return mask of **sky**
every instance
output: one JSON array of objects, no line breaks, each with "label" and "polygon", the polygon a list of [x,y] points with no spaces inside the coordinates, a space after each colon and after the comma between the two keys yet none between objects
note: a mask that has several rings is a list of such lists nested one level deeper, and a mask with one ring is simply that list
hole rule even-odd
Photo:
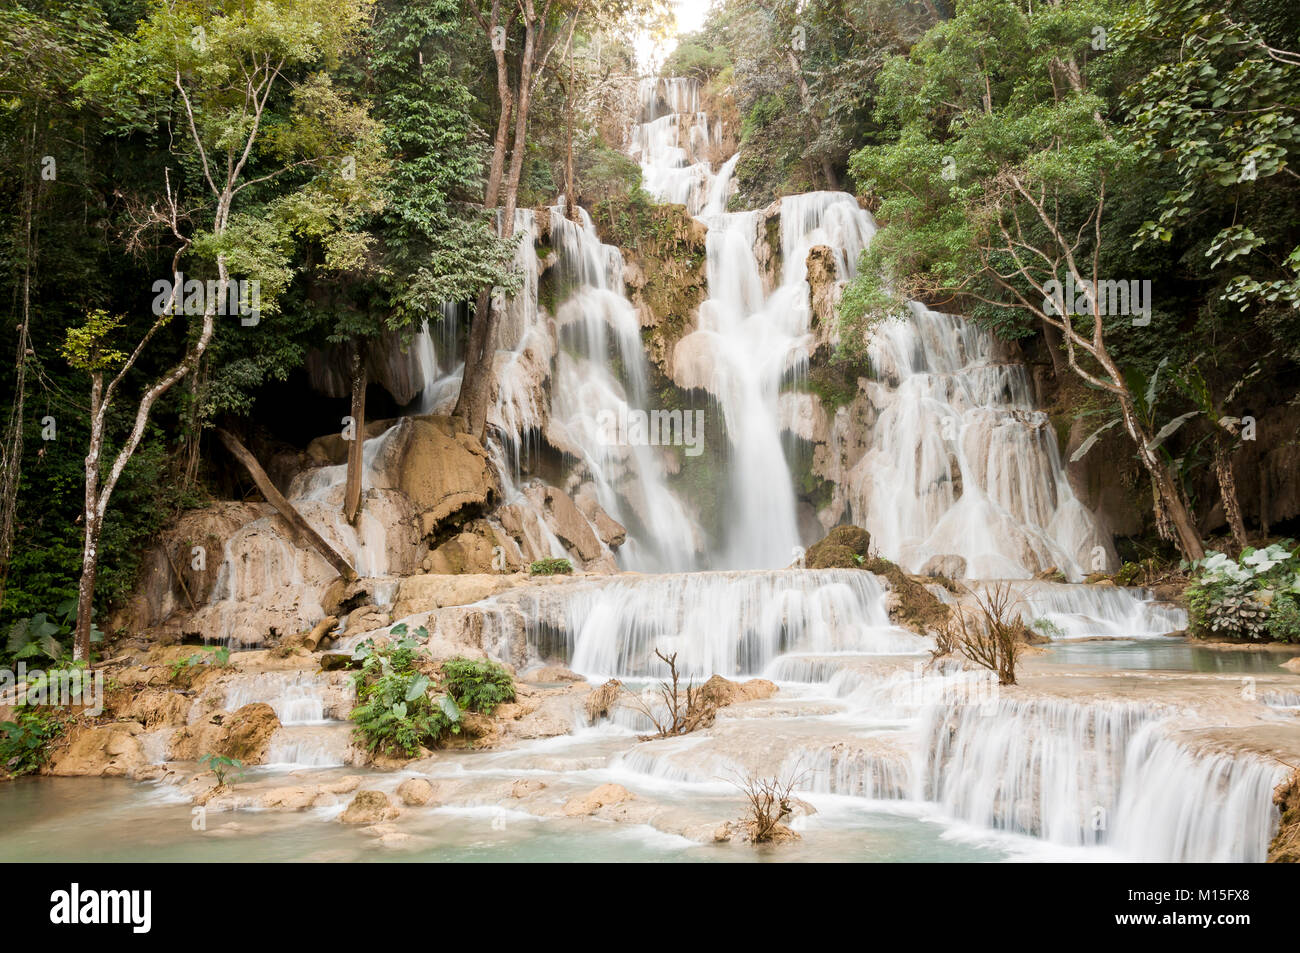
[{"label": "sky", "polygon": [[[696,31],[702,26],[711,5],[711,0],[670,0],[670,5],[673,9],[676,21],[676,34],[686,34]],[[656,65],[662,63],[664,59],[677,46],[676,35],[657,41],[646,33],[638,38],[636,45],[638,60],[643,69],[650,69],[652,62]]]}]

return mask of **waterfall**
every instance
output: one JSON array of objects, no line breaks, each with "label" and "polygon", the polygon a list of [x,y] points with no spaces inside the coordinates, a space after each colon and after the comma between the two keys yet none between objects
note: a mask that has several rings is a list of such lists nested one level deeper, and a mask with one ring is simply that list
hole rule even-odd
[{"label": "waterfall", "polygon": [[990,828],[1027,834],[1067,846],[1109,846],[1132,859],[1167,862],[1200,861],[1262,862],[1277,816],[1270,794],[1286,773],[1278,763],[1258,757],[1195,752],[1171,737],[1173,712],[1149,705],[1039,699],[1027,701],[1005,698],[990,706],[936,706],[926,713],[915,798],[938,802],[950,815]]},{"label": "waterfall", "polygon": [[668,671],[653,653],[676,654],[679,673],[684,677],[758,675],[781,653],[909,654],[925,650],[925,640],[891,626],[884,605],[886,589],[872,574],[858,570],[793,571],[721,572],[664,575],[538,588],[496,596],[490,604],[517,606],[523,615],[528,645],[537,657],[560,656],[575,670],[592,678],[660,677]]},{"label": "waterfall", "polygon": [[[1115,566],[1110,540],[1068,486],[1048,417],[1033,408],[1026,370],[1002,355],[994,338],[968,321],[911,303],[908,315],[879,329],[869,347],[874,380],[866,383],[870,415],[842,426],[869,434],[866,451],[839,477],[848,519],[870,530],[879,553],[916,572],[933,556],[961,556],[971,577],[1023,578],[1053,566],[1077,581],[1100,557]],[[640,87],[640,121],[632,131],[630,152],[642,165],[644,188],[661,201],[681,203],[710,228],[707,242],[709,295],[700,312],[698,329],[677,344],[673,375],[680,386],[707,390],[718,401],[731,443],[731,534],[712,564],[728,568],[769,568],[784,564],[799,541],[795,515],[795,494],[781,441],[802,395],[780,391],[800,381],[814,350],[806,260],[813,247],[828,248],[839,283],[853,279],[861,253],[877,230],[873,219],[848,193],[822,192],[784,196],[779,201],[779,272],[768,279],[761,258],[769,212],[725,211],[737,158],[734,154],[714,172],[707,153],[714,142],[708,116],[700,111],[697,81],[677,78],[644,80]]]}]

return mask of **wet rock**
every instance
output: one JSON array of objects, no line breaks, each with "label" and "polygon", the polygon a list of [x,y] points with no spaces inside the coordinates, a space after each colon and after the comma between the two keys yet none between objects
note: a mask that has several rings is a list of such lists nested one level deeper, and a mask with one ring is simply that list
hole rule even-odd
[{"label": "wet rock", "polygon": [[178,728],[169,741],[169,760],[195,760],[209,753],[236,759],[245,765],[262,763],[265,759],[272,735],[281,725],[273,709],[265,703],[251,703],[232,713],[217,711],[207,716],[205,720]]},{"label": "wet rock", "polygon": [[312,786],[290,786],[271,789],[261,795],[260,802],[262,807],[275,810],[296,811],[305,809],[314,805],[320,794],[319,788]]},{"label": "wet rock", "polygon": [[73,731],[65,748],[56,751],[49,766],[49,773],[58,776],[86,776],[119,777],[128,776],[148,765],[139,737],[142,730],[139,724],[130,721],[99,726],[89,726]]},{"label": "wet rock", "polygon": [[398,810],[390,801],[389,796],[380,791],[367,789],[358,791],[339,818],[341,823],[360,825],[373,825],[398,816]]},{"label": "wet rock", "polygon": [[584,562],[597,559],[605,554],[600,540],[582,513],[568,496],[561,490],[550,486],[531,488],[527,493],[541,508],[547,525],[566,548],[575,551]]},{"label": "wet rock", "polygon": [[931,556],[921,568],[919,575],[934,578],[945,578],[951,580],[956,580],[966,577],[967,565],[965,558],[958,555],[947,554]]},{"label": "wet rock", "polygon": [[701,697],[704,703],[718,708],[741,702],[770,698],[778,692],[777,684],[765,679],[756,678],[741,682],[732,681],[715,674],[701,688]]},{"label": "wet rock", "polygon": [[509,796],[512,798],[523,798],[539,792],[547,787],[546,783],[538,779],[518,779],[512,783]]},{"label": "wet rock", "polygon": [[413,807],[426,805],[435,797],[436,789],[431,782],[423,778],[410,778],[400,784],[395,791],[404,805]]},{"label": "wet rock", "polygon": [[572,817],[593,815],[603,807],[619,804],[634,799],[634,795],[621,785],[613,784],[604,784],[585,795],[575,797],[566,802],[563,809],[564,815]]},{"label": "wet rock", "polygon": [[218,744],[218,753],[239,760],[245,764],[257,764],[263,762],[273,734],[281,725],[271,705],[259,702],[246,705],[236,711],[223,726],[224,736]]},{"label": "wet rock", "polygon": [[500,494],[500,488],[486,452],[478,440],[469,434],[455,432],[449,418],[431,417],[404,417],[407,434],[397,465],[398,470],[396,486],[410,498],[418,514],[421,536],[436,535],[446,523],[456,524],[486,511]]}]

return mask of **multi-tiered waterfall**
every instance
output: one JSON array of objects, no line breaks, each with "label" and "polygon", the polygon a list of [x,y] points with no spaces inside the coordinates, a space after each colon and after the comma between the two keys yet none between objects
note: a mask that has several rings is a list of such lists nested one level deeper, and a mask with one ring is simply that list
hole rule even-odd
[{"label": "multi-tiered waterfall", "polygon": [[[563,664],[594,683],[615,677],[634,690],[666,674],[660,652],[674,658],[683,679],[765,677],[780,687],[774,697],[722,710],[708,731],[644,742],[649,716],[629,706],[602,721],[568,687],[551,698],[560,727],[523,738],[547,740],[410,767],[461,787],[439,811],[515,809],[520,797],[500,793],[516,772],[565,792],[577,783],[616,782],[666,806],[663,818],[717,794],[717,779],[747,773],[799,775],[802,796],[833,795],[827,826],[893,811],[985,831],[986,836],[1126,860],[1261,860],[1277,817],[1269,796],[1285,772],[1261,747],[1235,747],[1224,725],[1276,728],[1285,717],[1286,685],[1255,706],[1229,685],[1057,668],[1005,691],[952,658],[931,660],[931,639],[895,626],[888,582],[862,569],[788,569],[794,549],[842,521],[866,526],[879,553],[915,573],[937,556],[948,573],[972,580],[1010,579],[1025,619],[1051,621],[1059,639],[1153,639],[1186,626],[1186,614],[1140,590],[1030,579],[1051,566],[1073,579],[1114,559],[1109,540],[1068,485],[1047,417],[1034,407],[1026,371],[992,336],[966,320],[910,303],[906,315],[878,327],[851,400],[831,408],[806,385],[838,333],[810,286],[810,259],[840,284],[852,278],[877,226],[850,194],[829,191],[784,197],[766,209],[732,210],[736,156],[721,156],[726,130],[703,110],[694,80],[643,81],[628,146],[658,200],[680,204],[706,228],[707,297],[660,369],[648,363],[640,316],[624,290],[625,261],[581,208],[518,210],[514,225],[522,290],[499,307],[487,449],[502,495],[480,520],[513,539],[515,565],[546,556],[580,556],[586,575],[558,582],[481,574],[471,581],[480,601],[428,599],[403,620],[445,651],[486,652],[524,672]],[[296,477],[288,495],[361,571],[386,608],[400,605],[422,544],[397,539],[413,523],[390,470],[403,422],[365,442],[367,503],[357,528],[339,516],[345,468],[323,466]],[[320,557],[292,546],[262,517],[232,536],[203,623],[206,633],[247,642],[255,607],[275,609],[286,632],[310,627],[324,614],[309,583],[333,580]],[[269,760],[298,770],[350,763],[343,674],[278,672],[229,678],[224,708],[267,700],[281,721]],[[701,503],[674,481],[673,456],[644,441],[611,439],[608,422],[655,410],[660,370],[690,398],[707,397],[727,508],[716,536],[702,531]],[[378,370],[388,380],[423,379],[400,389],[412,414],[449,412],[461,377],[452,309]],[[596,531],[614,519],[627,530],[594,536],[583,554],[551,510],[565,503]],[[812,514],[792,468],[803,452],[832,490]],[[389,628],[350,631],[334,647],[345,651]],[[149,747],[162,761],[168,738],[161,732]],[[959,597],[934,583],[929,590],[946,603]]]},{"label": "multi-tiered waterfall", "polygon": [[[1052,566],[1077,579],[1094,564],[1113,565],[1109,542],[1069,487],[1046,416],[1033,409],[1026,370],[1003,355],[991,335],[965,320],[911,304],[907,317],[884,325],[870,343],[872,379],[864,382],[865,413],[836,415],[835,425],[865,432],[867,448],[837,474],[848,520],[868,528],[880,553],[916,572],[933,556],[961,556],[971,577],[1023,577]],[[680,385],[707,390],[719,403],[731,443],[733,533],[716,564],[733,568],[779,566],[797,542],[795,496],[782,448],[782,431],[808,396],[788,391],[812,359],[814,343],[806,262],[813,247],[828,249],[839,282],[853,278],[860,255],[877,229],[871,215],[846,193],[823,192],[786,196],[779,202],[779,248],[764,248],[764,228],[774,211],[726,211],[735,156],[714,172],[708,159],[722,132],[700,108],[697,84],[689,79],[651,79],[640,84],[642,121],[631,134],[631,152],[642,164],[644,186],[661,200],[682,203],[708,225],[708,300],[701,309],[698,329],[677,344],[673,375]],[[780,267],[767,272],[759,257],[776,258]]]}]

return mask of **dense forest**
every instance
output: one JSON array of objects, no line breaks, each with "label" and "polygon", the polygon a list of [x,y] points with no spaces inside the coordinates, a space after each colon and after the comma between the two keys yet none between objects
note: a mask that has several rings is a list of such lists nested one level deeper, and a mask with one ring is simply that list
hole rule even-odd
[{"label": "dense forest", "polygon": [[[1127,474],[1129,558],[1200,559],[1214,533],[1232,550],[1297,518],[1294,470],[1300,352],[1300,133],[1300,9],[1282,0],[908,0],[726,0],[661,63],[638,62],[638,37],[661,35],[672,11],[653,0],[60,0],[22,0],[0,12],[2,274],[10,353],[0,376],[7,403],[0,488],[0,628],[39,613],[90,629],[132,590],[144,546],[184,509],[246,493],[246,481],[214,434],[221,427],[268,454],[355,420],[394,416],[404,401],[370,381],[378,353],[459,311],[467,366],[454,413],[470,433],[484,429],[495,302],[519,289],[512,263],[515,212],[571,196],[570,208],[642,208],[648,203],[624,141],[641,75],[694,77],[740,150],[732,208],[756,208],[794,191],[850,190],[883,226],[841,302],[832,378],[862,370],[873,329],[908,298],[976,319],[1047,370],[1043,395],[1069,453]],[[333,368],[333,391],[313,387],[312,365]]]}]

